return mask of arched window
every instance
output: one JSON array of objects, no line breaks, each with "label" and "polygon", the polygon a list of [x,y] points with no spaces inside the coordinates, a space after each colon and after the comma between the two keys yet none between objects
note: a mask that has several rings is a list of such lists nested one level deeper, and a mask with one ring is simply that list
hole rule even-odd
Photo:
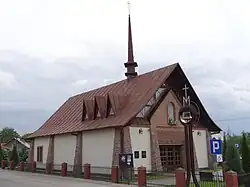
[{"label": "arched window", "polygon": [[171,101],[168,105],[168,122],[171,122],[169,121],[174,122],[175,122],[175,110],[174,105]]}]

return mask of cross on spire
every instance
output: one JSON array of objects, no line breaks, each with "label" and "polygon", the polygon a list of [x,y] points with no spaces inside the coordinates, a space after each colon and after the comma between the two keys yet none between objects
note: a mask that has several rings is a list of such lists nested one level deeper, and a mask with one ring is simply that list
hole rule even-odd
[{"label": "cross on spire", "polygon": [[130,1],[127,2],[128,6],[128,13],[130,16]]}]

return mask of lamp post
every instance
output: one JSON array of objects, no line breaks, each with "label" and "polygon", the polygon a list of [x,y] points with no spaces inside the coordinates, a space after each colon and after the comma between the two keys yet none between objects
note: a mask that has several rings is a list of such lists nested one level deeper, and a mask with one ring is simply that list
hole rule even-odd
[{"label": "lamp post", "polygon": [[184,90],[183,105],[180,109],[179,112],[179,118],[180,122],[184,125],[185,137],[186,157],[186,165],[187,173],[186,186],[188,187],[190,183],[191,174],[196,187],[200,187],[200,186],[196,177],[195,172],[194,156],[193,137],[192,129],[195,122],[198,122],[199,116],[199,109],[196,103],[190,101],[190,97],[187,92],[189,88],[185,85],[186,86],[182,89]]}]

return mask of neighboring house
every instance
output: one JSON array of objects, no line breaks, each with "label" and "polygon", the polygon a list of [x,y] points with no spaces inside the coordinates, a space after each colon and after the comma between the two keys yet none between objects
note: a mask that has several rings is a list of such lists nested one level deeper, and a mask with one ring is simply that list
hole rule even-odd
[{"label": "neighboring house", "polygon": [[4,146],[6,147],[10,150],[12,150],[14,145],[16,145],[17,149],[17,151],[22,151],[24,147],[28,152],[30,148],[30,144],[25,141],[25,140],[18,138],[13,138],[6,143],[5,144]]},{"label": "neighboring house", "polygon": [[9,150],[9,148],[5,146],[5,143],[1,143],[1,149],[7,151]]},{"label": "neighboring house", "polygon": [[182,89],[186,83],[189,88],[189,93],[191,100],[197,103],[201,114],[199,123],[195,125],[193,132],[194,138],[194,147],[196,167],[201,168],[205,168],[212,167],[212,160],[209,151],[209,141],[212,133],[218,133],[222,130],[212,121],[195,92],[179,64],[173,64],[144,74],[138,75],[134,68],[138,65],[134,61],[130,17],[129,15],[128,62],[124,64],[127,69],[125,75],[127,79],[71,97],[36,131],[29,137],[31,144],[31,148],[28,162],[37,161],[37,167],[44,167],[50,165],[45,163],[53,163],[58,166],[64,162],[78,167],[69,167],[67,169],[76,171],[82,165],[86,163],[99,167],[109,167],[119,164],[119,153],[133,153],[134,159],[134,167],[145,166],[149,170],[173,170],[179,167],[186,167],[185,151],[184,128],[178,121],[178,112],[181,106],[183,93]]}]

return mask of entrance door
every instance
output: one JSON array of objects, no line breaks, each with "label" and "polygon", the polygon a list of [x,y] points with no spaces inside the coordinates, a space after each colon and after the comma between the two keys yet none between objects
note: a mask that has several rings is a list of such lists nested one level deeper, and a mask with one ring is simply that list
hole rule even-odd
[{"label": "entrance door", "polygon": [[163,169],[166,171],[173,171],[178,168],[182,166],[181,157],[181,146],[169,145],[160,145],[160,155]]}]

